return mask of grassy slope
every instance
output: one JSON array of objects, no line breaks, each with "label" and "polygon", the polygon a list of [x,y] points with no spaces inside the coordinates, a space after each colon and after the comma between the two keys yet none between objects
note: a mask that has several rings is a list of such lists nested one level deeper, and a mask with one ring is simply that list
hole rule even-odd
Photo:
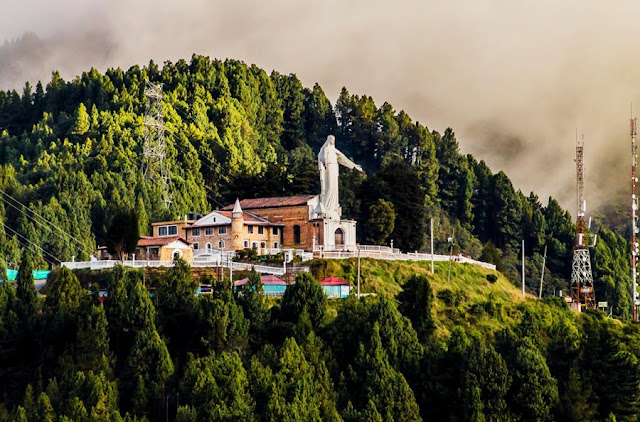
[{"label": "grassy slope", "polygon": [[[394,297],[401,289],[402,284],[413,274],[425,274],[431,284],[435,297],[433,309],[438,326],[438,336],[446,337],[453,326],[459,325],[480,327],[486,332],[495,332],[519,314],[518,306],[525,301],[534,301],[533,297],[529,295],[524,300],[519,289],[512,284],[501,273],[469,264],[451,263],[451,281],[448,282],[449,262],[435,262],[435,275],[430,272],[430,262],[424,261],[410,262],[361,259],[361,292]],[[347,260],[316,260],[311,263],[311,271],[316,279],[321,280],[332,275],[350,282],[355,289],[357,277],[357,259]],[[499,277],[492,283],[486,278],[490,273]]]}]

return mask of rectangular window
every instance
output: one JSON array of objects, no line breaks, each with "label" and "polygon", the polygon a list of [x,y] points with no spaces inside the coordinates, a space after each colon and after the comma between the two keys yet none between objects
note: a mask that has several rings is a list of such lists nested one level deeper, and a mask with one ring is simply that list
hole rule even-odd
[{"label": "rectangular window", "polygon": [[177,226],[175,225],[170,225],[172,226],[168,226],[168,235],[173,236],[177,235],[178,231],[177,230]]},{"label": "rectangular window", "polygon": [[158,231],[158,236],[167,236],[167,226],[159,226]]},{"label": "rectangular window", "polygon": [[249,241],[245,240],[244,239],[243,246],[245,249],[249,248]]},{"label": "rectangular window", "polygon": [[273,235],[278,235],[278,227],[273,227]]},{"label": "rectangular window", "polygon": [[193,244],[193,248],[194,250],[198,250],[199,249],[199,245],[198,242],[194,242]]},{"label": "rectangular window", "polygon": [[207,227],[205,230],[205,235],[208,236],[212,236],[213,234],[213,228],[211,227]]},{"label": "rectangular window", "polygon": [[253,234],[254,232],[254,227],[250,225],[248,227],[248,232],[249,234]]},{"label": "rectangular window", "polygon": [[193,228],[192,231],[192,236],[196,237],[199,236],[200,236],[200,229],[198,228]]},{"label": "rectangular window", "polygon": [[225,226],[220,226],[218,229],[218,233],[219,235],[226,234],[227,232],[227,227]]},{"label": "rectangular window", "polygon": [[264,232],[264,228],[263,226],[259,226],[258,229],[258,234],[263,234]]},{"label": "rectangular window", "polygon": [[278,247],[278,242],[274,242],[273,245],[273,246],[276,250]]}]

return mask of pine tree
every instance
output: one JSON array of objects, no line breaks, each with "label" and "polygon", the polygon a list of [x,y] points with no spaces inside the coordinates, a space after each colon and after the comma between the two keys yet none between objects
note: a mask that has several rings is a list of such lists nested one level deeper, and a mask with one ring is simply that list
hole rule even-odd
[{"label": "pine tree", "polygon": [[37,310],[38,304],[37,291],[34,283],[32,257],[26,250],[23,253],[21,264],[18,273],[16,281],[16,296],[20,303],[19,310],[21,318],[29,318],[33,316]]}]

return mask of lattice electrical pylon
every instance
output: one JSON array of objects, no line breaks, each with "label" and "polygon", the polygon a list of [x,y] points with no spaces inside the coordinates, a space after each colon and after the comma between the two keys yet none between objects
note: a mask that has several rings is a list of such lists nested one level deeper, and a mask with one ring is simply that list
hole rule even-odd
[{"label": "lattice electrical pylon", "polygon": [[595,293],[590,258],[589,247],[595,244],[595,236],[593,239],[593,244],[589,246],[589,236],[587,224],[585,219],[586,207],[586,202],[584,199],[584,141],[578,141],[576,145],[577,192],[578,211],[576,227],[576,235],[574,243],[574,249],[572,265],[571,284],[571,305],[575,310],[580,311],[584,308],[595,308],[596,304]]},{"label": "lattice electrical pylon", "polygon": [[630,129],[631,141],[632,160],[631,187],[631,195],[632,205],[631,210],[632,214],[631,219],[632,232],[631,239],[631,267],[632,289],[632,315],[634,321],[638,321],[638,307],[639,303],[638,298],[637,270],[638,254],[638,242],[637,235],[639,231],[638,222],[638,211],[637,184],[638,180],[636,172],[637,162],[637,146],[636,142],[637,130],[637,122],[636,118],[632,118],[630,122],[631,130]]},{"label": "lattice electrical pylon", "polygon": [[165,152],[164,128],[164,124],[162,102],[163,97],[162,88],[162,84],[157,84],[147,81],[144,93],[147,100],[147,105],[144,117],[144,124],[146,128],[143,150],[142,172],[146,180],[156,182],[163,197],[164,206],[168,208],[172,202],[173,198],[172,182],[167,164]]}]

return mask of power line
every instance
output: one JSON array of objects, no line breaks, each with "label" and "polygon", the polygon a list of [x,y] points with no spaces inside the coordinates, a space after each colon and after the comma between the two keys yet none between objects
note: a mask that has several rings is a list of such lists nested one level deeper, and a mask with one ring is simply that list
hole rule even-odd
[{"label": "power line", "polygon": [[[66,241],[68,239],[76,242],[76,243],[84,248],[88,248],[90,256],[93,252],[93,248],[90,247],[67,233],[63,230],[31,209],[15,198],[0,188],[0,192],[19,204],[31,212],[35,216],[47,223],[45,224],[24,212],[24,211],[5,199],[4,197],[0,196],[1,200],[20,212],[26,217],[30,219],[36,223],[46,228],[53,234]],[[59,233],[54,232],[52,228],[56,229],[65,236],[67,237],[67,239],[63,238]]]},{"label": "power line", "polygon": [[[48,255],[55,260],[59,262],[61,262],[62,261],[50,253],[40,246],[36,244],[15,230],[10,227],[0,220],[0,222],[4,227],[4,228],[9,230],[18,236],[34,246],[43,252],[43,253]],[[32,253],[34,251],[30,249]],[[21,241],[20,243],[24,245]]]}]

